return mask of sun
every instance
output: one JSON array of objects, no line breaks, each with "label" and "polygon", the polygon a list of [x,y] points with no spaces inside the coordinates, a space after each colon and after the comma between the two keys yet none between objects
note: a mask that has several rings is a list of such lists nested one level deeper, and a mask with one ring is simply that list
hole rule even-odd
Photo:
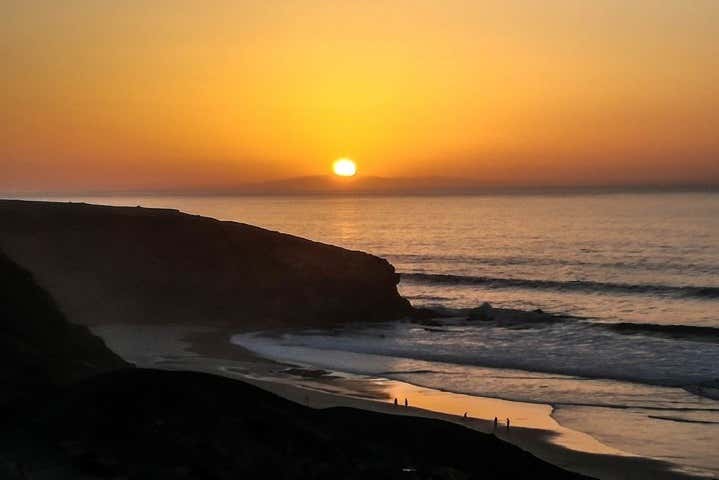
[{"label": "sun", "polygon": [[332,166],[334,174],[338,176],[349,177],[353,176],[357,173],[357,168],[355,162],[350,159],[346,158],[342,158],[335,161]]}]

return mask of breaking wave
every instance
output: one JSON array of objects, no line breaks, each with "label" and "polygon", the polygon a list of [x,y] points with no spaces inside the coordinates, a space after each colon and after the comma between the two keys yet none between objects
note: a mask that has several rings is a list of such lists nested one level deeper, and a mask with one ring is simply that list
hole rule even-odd
[{"label": "breaking wave", "polygon": [[544,290],[634,294],[667,296],[677,298],[712,299],[719,299],[719,287],[707,286],[676,286],[656,284],[635,284],[576,280],[572,281],[563,281],[515,278],[503,278],[483,276],[468,276],[445,274],[421,273],[401,273],[401,280],[414,283],[461,285],[476,285],[491,289],[513,288],[518,289],[539,289]]}]

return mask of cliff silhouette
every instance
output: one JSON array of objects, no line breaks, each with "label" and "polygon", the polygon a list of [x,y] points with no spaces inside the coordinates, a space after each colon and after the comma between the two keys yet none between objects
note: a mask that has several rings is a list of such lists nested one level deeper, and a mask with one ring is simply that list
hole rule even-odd
[{"label": "cliff silhouette", "polygon": [[169,323],[226,324],[241,327],[258,327],[319,324],[398,319],[411,313],[411,305],[397,292],[398,276],[388,261],[366,253],[348,250],[248,225],[186,214],[173,210],[5,200],[0,202],[0,247],[34,274],[39,283],[51,293],[65,313],[76,322],[88,325],[108,323]]}]

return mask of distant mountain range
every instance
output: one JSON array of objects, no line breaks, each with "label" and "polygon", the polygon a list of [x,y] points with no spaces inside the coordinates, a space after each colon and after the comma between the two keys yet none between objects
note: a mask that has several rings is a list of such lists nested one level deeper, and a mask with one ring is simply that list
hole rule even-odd
[{"label": "distant mountain range", "polygon": [[[484,182],[479,179],[435,176],[417,177],[384,177],[359,175],[352,177],[341,177],[333,175],[314,175],[225,186],[187,187],[114,190],[92,190],[43,192],[43,196],[52,196],[65,197],[69,195],[92,196],[172,195],[207,196],[276,195],[436,195],[512,194],[516,193],[543,194],[565,194],[626,192],[630,193],[655,192],[719,192],[719,185],[710,183],[698,184],[594,185],[508,185]],[[0,192],[0,198],[24,198],[36,196],[34,192]]]},{"label": "distant mountain range", "polygon": [[449,194],[453,195],[491,193],[563,193],[627,191],[716,191],[718,187],[709,185],[664,185],[582,186],[513,186],[485,183],[477,179],[432,176],[424,177],[388,177],[368,176],[340,177],[332,175],[316,175],[242,184],[235,187],[177,190],[171,192],[182,194],[235,195],[407,195],[411,194],[422,195],[436,195]]},{"label": "distant mountain range", "polygon": [[475,181],[466,181],[461,179],[441,177],[393,178],[370,176],[339,177],[332,175],[316,175],[299,177],[270,181],[243,184],[233,188],[221,189],[221,193],[238,194],[397,194],[422,193],[442,193],[455,192],[466,189],[468,191],[479,189],[480,185]]}]

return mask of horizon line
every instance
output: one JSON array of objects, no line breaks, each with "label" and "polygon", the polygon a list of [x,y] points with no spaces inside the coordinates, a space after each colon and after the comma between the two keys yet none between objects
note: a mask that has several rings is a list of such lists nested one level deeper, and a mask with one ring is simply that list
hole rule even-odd
[{"label": "horizon line", "polygon": [[[719,193],[719,183],[679,183],[675,184],[576,185],[486,185],[449,187],[389,188],[333,190],[327,189],[293,189],[243,190],[242,186],[234,187],[208,187],[150,188],[115,189],[82,189],[62,191],[55,190],[45,191],[36,190],[24,191],[10,191],[0,192],[0,198],[47,197],[55,198],[70,197],[91,197],[154,196],[158,197],[173,196],[219,197],[226,196],[248,197],[309,196],[327,197],[376,196],[464,196],[502,194],[558,194],[640,193]],[[250,185],[259,186],[265,183],[272,183],[276,181],[242,185],[246,187]]]}]

